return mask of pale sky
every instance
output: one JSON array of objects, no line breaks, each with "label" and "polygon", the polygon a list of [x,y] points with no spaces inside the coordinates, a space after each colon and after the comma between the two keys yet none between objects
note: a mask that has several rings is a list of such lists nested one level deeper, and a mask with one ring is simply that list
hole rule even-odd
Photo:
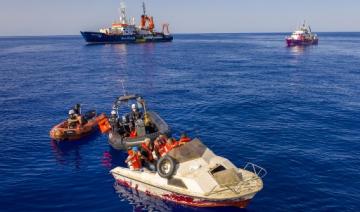
[{"label": "pale sky", "polygon": [[[303,0],[297,1],[287,0],[161,0],[146,0],[148,14],[154,16],[157,28],[160,29],[160,24],[166,22],[170,23],[170,30],[174,33],[216,33],[227,32],[231,33],[238,32],[290,32],[304,20],[311,25],[313,31],[318,32],[331,31],[360,31],[360,0]],[[100,28],[109,26],[119,15],[119,0],[0,0],[0,36],[25,35],[78,35],[80,30],[92,30],[96,31]],[[142,11],[141,5],[143,0],[126,0],[128,17],[135,17],[137,24]]]}]

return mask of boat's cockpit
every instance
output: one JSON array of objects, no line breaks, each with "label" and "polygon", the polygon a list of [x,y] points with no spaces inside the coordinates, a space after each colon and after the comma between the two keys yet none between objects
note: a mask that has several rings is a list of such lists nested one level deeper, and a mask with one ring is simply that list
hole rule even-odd
[{"label": "boat's cockpit", "polygon": [[124,138],[129,138],[142,137],[146,135],[154,133],[159,131],[159,128],[156,123],[156,115],[149,111],[147,111],[145,100],[141,96],[137,95],[125,95],[117,98],[113,105],[113,107],[109,121],[112,128],[112,132],[118,134]]}]

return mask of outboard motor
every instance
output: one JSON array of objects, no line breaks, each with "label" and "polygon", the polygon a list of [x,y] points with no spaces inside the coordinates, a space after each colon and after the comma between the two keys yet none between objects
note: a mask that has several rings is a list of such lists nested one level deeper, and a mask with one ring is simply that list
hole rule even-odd
[{"label": "outboard motor", "polygon": [[80,115],[81,115],[81,106],[79,103],[75,105],[73,109],[74,110],[75,114]]},{"label": "outboard motor", "polygon": [[91,111],[87,111],[84,116],[85,121],[86,120],[89,120],[95,117],[96,115],[96,111],[94,110],[89,110]]}]

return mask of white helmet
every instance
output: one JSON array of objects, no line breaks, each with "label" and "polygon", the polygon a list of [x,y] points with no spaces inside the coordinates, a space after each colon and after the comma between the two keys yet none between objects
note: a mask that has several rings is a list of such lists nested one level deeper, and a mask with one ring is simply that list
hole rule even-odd
[{"label": "white helmet", "polygon": [[131,108],[133,109],[137,109],[137,108],[136,104],[132,104]]},{"label": "white helmet", "polygon": [[69,115],[71,115],[75,114],[75,112],[72,108],[70,111],[69,109]]},{"label": "white helmet", "polygon": [[116,111],[114,110],[112,110],[111,113],[111,115],[116,115]]}]

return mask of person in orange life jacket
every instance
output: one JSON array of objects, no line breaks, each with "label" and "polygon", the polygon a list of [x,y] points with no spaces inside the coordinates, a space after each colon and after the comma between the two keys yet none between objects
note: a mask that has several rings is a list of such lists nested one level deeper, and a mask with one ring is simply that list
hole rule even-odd
[{"label": "person in orange life jacket", "polygon": [[158,138],[155,139],[154,144],[154,150],[157,157],[158,159],[161,154],[160,153],[160,150],[161,152],[163,147],[166,143],[167,137],[165,134],[160,134]]},{"label": "person in orange life jacket", "polygon": [[179,142],[181,144],[183,144],[191,141],[191,140],[184,131],[181,135]]},{"label": "person in orange life jacket", "polygon": [[128,154],[129,154],[126,160],[125,159],[125,163],[127,163],[130,169],[136,171],[141,169],[142,167],[140,156],[140,154],[137,147],[134,147],[130,150],[128,150]]},{"label": "person in orange life jacket", "polygon": [[173,140],[175,139],[172,138],[168,138],[165,145],[163,145],[163,147],[159,150],[160,156],[161,157],[163,156],[170,151],[175,147],[178,146],[177,142]]},{"label": "person in orange life jacket", "polygon": [[150,162],[153,162],[154,159],[152,155],[153,148],[152,147],[150,138],[145,138],[144,142],[141,145],[141,154],[144,159]]},{"label": "person in orange life jacket", "polygon": [[145,142],[141,144],[141,151],[142,161],[144,165],[145,166],[152,170],[156,170],[155,169],[154,161],[155,162],[152,152],[153,152],[153,147],[152,147],[150,138],[147,138],[143,141]]},{"label": "person in orange life jacket", "polygon": [[130,136],[128,137],[132,138],[136,138],[137,136],[137,132],[135,127],[131,127]]}]

